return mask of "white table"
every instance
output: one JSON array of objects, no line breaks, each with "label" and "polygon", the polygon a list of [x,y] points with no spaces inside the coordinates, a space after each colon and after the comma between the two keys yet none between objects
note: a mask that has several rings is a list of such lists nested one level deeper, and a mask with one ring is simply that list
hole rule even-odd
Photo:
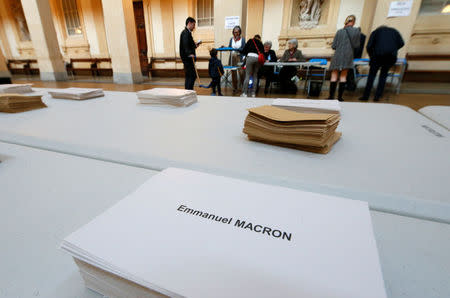
[{"label": "white table", "polygon": [[419,113],[436,122],[437,123],[450,130],[450,106],[426,106],[419,110]]},{"label": "white table", "polygon": [[[153,175],[154,171],[14,145],[0,143],[0,187],[1,191],[0,210],[0,233],[2,237],[2,244],[0,248],[0,296],[5,298],[28,297],[52,297],[56,298],[83,297],[92,298],[101,296],[85,288],[77,268],[69,255],[58,249],[59,244],[64,237],[99,214],[132,191]],[[450,274],[450,225],[372,211],[372,220],[388,297],[397,298],[450,297],[450,286],[447,279]]]},{"label": "white table", "polygon": [[57,298],[68,297],[98,297],[99,295],[85,288],[77,268],[70,256],[59,249],[59,245],[63,238],[99,214],[132,191],[154,174],[154,171],[41,150],[9,144],[0,143],[0,234],[2,238],[0,248],[0,297],[53,297]]},{"label": "white table", "polygon": [[[338,129],[343,132],[343,137],[326,156],[248,141],[242,130],[248,108],[271,103],[270,99],[246,99],[226,97],[199,97],[199,103],[186,108],[157,107],[138,104],[135,93],[121,92],[106,92],[106,97],[85,101],[62,100],[45,98],[48,108],[17,114],[0,114],[0,140],[20,144],[88,157],[158,170],[173,166],[203,171],[256,181],[368,201],[372,209],[436,220],[450,223],[450,187],[448,183],[450,142],[450,132],[428,119],[408,108],[399,105],[363,103],[343,103],[342,121]],[[429,129],[439,133],[442,137],[435,136]]]}]

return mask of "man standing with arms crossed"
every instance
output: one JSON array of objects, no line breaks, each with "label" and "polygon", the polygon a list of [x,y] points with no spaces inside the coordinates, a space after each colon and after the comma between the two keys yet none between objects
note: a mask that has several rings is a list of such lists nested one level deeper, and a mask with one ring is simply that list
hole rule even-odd
[{"label": "man standing with arms crossed", "polygon": [[185,89],[189,90],[193,90],[194,85],[196,78],[195,66],[194,65],[196,58],[195,50],[201,43],[201,41],[195,43],[192,36],[192,32],[195,28],[196,22],[194,18],[188,17],[186,20],[186,27],[182,32],[180,36],[180,47],[179,51],[184,66],[185,76]]}]

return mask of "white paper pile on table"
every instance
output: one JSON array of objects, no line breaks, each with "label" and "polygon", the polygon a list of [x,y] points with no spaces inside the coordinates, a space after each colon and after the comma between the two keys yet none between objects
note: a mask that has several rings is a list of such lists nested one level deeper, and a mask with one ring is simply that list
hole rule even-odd
[{"label": "white paper pile on table", "polygon": [[31,89],[32,84],[0,84],[0,93],[17,94],[28,93],[33,92],[32,87]]},{"label": "white paper pile on table", "polygon": [[154,297],[155,293],[172,297],[227,297],[284,297],[381,298],[386,297],[376,244],[367,203],[269,185],[255,183],[181,169],[169,168],[154,176],[132,193],[65,239],[61,247],[73,256],[88,287],[108,297]]},{"label": "white paper pile on table", "polygon": [[181,107],[184,106],[188,106],[196,102],[197,102],[197,95],[194,90],[190,90],[171,88],[154,88],[152,89],[144,90],[137,92],[137,96],[140,102],[144,104],[161,105],[166,105],[177,106]]},{"label": "white paper pile on table", "polygon": [[72,88],[58,89],[54,89],[48,92],[53,98],[68,99],[78,100],[82,100],[94,98],[104,96],[104,93],[102,89],[92,88],[82,88],[70,87]]},{"label": "white paper pile on table", "polygon": [[311,113],[332,113],[341,114],[341,108],[340,104],[338,100],[321,100],[299,99],[280,98],[273,100],[272,105],[286,109],[298,112]]},{"label": "white paper pile on table", "polygon": [[339,140],[342,134],[336,131],[340,120],[340,115],[334,113],[330,114],[318,113],[301,113],[273,106],[266,105],[250,109],[248,115],[245,120],[243,132],[248,135],[249,140],[255,141],[307,151],[317,153],[325,154],[329,152],[334,144]]},{"label": "white paper pile on table", "polygon": [[11,94],[0,94],[0,112],[11,113],[17,113],[47,107],[42,100],[42,95],[33,95]]}]

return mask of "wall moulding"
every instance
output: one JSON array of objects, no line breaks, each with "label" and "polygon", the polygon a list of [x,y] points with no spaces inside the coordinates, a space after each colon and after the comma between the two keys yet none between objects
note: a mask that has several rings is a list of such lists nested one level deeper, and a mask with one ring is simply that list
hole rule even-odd
[{"label": "wall moulding", "polygon": [[317,1],[317,3],[322,3],[321,16],[316,27],[307,29],[301,28],[299,23],[300,5],[301,0],[284,0],[283,22],[281,31],[279,37],[279,52],[282,52],[286,49],[288,40],[294,38],[298,39],[300,48],[306,53],[311,54],[316,53],[322,55],[332,55],[331,44],[336,31],[336,26],[338,18],[338,12],[340,8],[340,0],[331,0]]}]

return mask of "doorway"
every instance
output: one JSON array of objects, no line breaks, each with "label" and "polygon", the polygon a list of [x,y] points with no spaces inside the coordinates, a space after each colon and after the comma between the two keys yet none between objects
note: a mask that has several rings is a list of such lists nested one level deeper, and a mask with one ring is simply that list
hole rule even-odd
[{"label": "doorway", "polygon": [[141,71],[143,75],[148,76],[148,58],[147,53],[148,51],[146,35],[145,22],[143,3],[142,1],[133,1],[134,14],[136,27],[137,39]]}]

